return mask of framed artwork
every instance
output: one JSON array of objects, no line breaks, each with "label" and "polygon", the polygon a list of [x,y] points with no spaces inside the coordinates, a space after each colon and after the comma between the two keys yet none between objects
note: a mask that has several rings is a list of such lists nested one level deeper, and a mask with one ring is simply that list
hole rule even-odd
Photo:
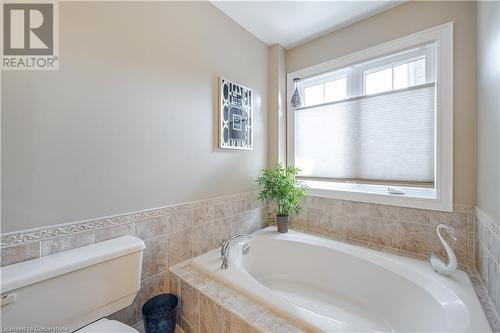
[{"label": "framed artwork", "polygon": [[252,90],[244,86],[221,77],[219,80],[219,148],[226,149],[253,150],[253,109]]}]

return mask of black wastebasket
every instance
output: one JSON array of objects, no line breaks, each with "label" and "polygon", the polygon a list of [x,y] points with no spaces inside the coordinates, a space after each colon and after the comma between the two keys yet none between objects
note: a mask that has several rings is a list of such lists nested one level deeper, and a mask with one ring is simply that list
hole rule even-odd
[{"label": "black wastebasket", "polygon": [[170,294],[160,294],[148,300],[142,307],[143,321],[145,333],[174,333],[175,327],[178,302],[177,296]]}]

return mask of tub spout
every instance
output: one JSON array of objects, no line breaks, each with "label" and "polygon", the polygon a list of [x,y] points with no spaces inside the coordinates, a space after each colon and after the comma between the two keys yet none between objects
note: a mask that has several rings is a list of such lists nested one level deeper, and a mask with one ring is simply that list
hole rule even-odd
[{"label": "tub spout", "polygon": [[221,269],[227,269],[229,265],[229,260],[228,258],[230,246],[231,246],[232,242],[240,238],[246,238],[251,240],[252,236],[245,234],[238,234],[234,236],[227,240],[222,242],[221,253],[221,258],[222,262],[221,265]]},{"label": "tub spout", "polygon": [[448,263],[443,262],[442,260],[437,257],[434,253],[430,252],[428,255],[428,259],[431,265],[436,272],[443,275],[450,276],[456,271],[457,267],[457,260],[455,255],[452,249],[449,245],[443,238],[440,232],[440,229],[445,229],[453,240],[457,240],[455,234],[455,230],[453,227],[443,224],[439,224],[436,229],[437,234],[446,251],[448,259]]}]

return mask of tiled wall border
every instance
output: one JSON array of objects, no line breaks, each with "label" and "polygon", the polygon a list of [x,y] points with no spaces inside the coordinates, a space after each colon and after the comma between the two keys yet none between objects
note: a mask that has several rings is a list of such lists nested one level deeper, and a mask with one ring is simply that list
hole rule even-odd
[{"label": "tiled wall border", "polygon": [[490,231],[495,237],[500,238],[500,228],[498,223],[491,217],[483,211],[478,207],[476,207],[475,210],[476,218],[480,220]]},{"label": "tiled wall border", "polygon": [[244,193],[185,203],[123,214],[100,218],[62,224],[41,228],[32,229],[6,233],[1,235],[1,248],[5,247],[15,245],[66,235],[118,225],[141,221],[194,209],[208,205],[215,205],[222,204],[230,200],[235,200],[251,196],[255,196],[256,191]]},{"label": "tiled wall border", "polygon": [[60,224],[39,228],[18,231],[1,234],[0,248],[28,243],[71,234],[100,229],[113,226],[137,222],[164,216],[189,210],[192,210],[209,205],[213,206],[227,202],[229,200],[236,200],[256,196],[257,191],[249,192],[196,201],[150,209],[128,213],[80,221]]},{"label": "tiled wall border", "polygon": [[477,231],[476,236],[476,269],[478,270],[481,282],[486,292],[483,296],[487,305],[484,309],[489,318],[494,332],[500,332],[500,235],[498,225],[493,218],[488,215],[478,207],[476,207],[476,227]]}]

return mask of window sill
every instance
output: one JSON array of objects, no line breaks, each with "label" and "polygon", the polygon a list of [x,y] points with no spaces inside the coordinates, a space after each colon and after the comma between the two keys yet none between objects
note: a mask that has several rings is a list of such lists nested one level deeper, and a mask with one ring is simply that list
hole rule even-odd
[{"label": "window sill", "polygon": [[[302,182],[308,186],[307,193],[308,195],[346,200],[405,207],[445,211],[452,212],[452,203],[439,200],[438,193],[435,188],[424,188],[397,186],[389,186],[365,184],[344,183],[312,180],[303,180]],[[405,194],[392,194],[387,191],[388,186],[400,190]]]}]

